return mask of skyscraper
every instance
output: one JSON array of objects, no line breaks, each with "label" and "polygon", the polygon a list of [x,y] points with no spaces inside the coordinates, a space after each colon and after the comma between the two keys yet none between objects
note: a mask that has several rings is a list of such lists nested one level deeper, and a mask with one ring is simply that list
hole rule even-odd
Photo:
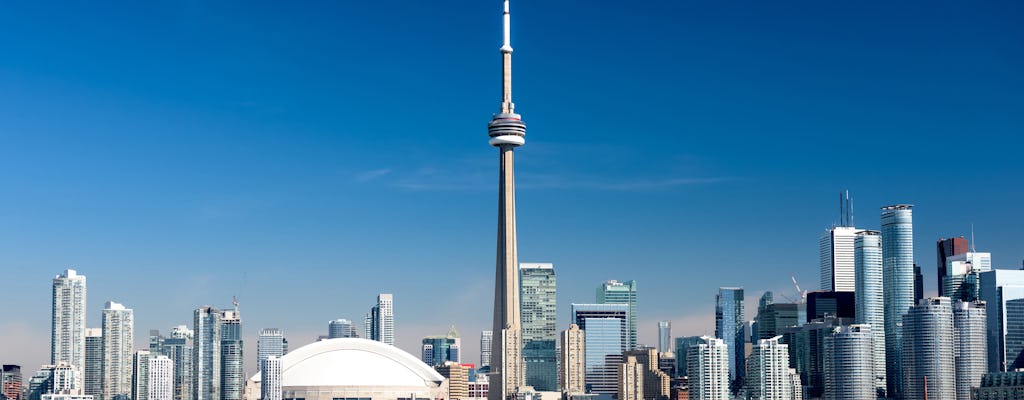
[{"label": "skyscraper", "polygon": [[171,360],[173,368],[173,400],[191,400],[193,395],[194,374],[193,367],[194,331],[183,325],[172,327],[170,337],[164,339],[163,348],[163,353]]},{"label": "skyscraper", "polygon": [[261,360],[260,364],[261,378],[261,400],[281,400],[283,395],[282,388],[282,376],[283,370],[281,356],[271,355]]},{"label": "skyscraper", "polygon": [[856,324],[834,328],[832,332],[824,338],[824,399],[833,400],[872,400],[883,397],[878,395],[878,391],[875,367],[872,326]]},{"label": "skyscraper", "polygon": [[85,370],[85,341],[86,319],[86,276],[77,274],[74,269],[68,269],[53,279],[52,296],[51,364],[65,362],[76,368],[80,372]]},{"label": "skyscraper", "polygon": [[742,385],[742,381],[745,370],[745,352],[744,329],[745,324],[744,309],[744,289],[735,287],[721,287],[716,297],[716,337],[722,339],[729,348],[729,376],[731,388],[735,391]]},{"label": "skyscraper", "polygon": [[21,400],[23,388],[23,379],[20,366],[12,364],[4,364],[2,367],[2,373],[0,373],[0,394],[10,400]]},{"label": "skyscraper", "polygon": [[855,302],[855,319],[857,324],[870,325],[870,329],[859,328],[858,335],[868,332],[872,337],[872,360],[874,364],[872,368],[874,374],[873,383],[878,393],[884,394],[886,387],[886,348],[884,294],[881,238],[878,231],[863,230],[858,232],[855,241],[855,272],[856,279]]},{"label": "skyscraper", "polygon": [[1024,367],[1024,317],[1024,270],[995,269],[980,274],[981,286],[980,295],[986,306],[986,324],[989,372],[1005,372]]},{"label": "skyscraper", "polygon": [[904,374],[902,370],[903,317],[913,305],[914,290],[912,205],[901,204],[883,207],[881,215],[881,225],[883,268],[884,313],[886,353],[887,393],[889,397],[903,397],[903,380]]},{"label": "skyscraper", "polygon": [[769,339],[760,339],[754,347],[747,363],[747,368],[745,380],[745,386],[748,399],[763,399],[794,400],[792,391],[794,378],[790,371],[788,346],[780,342],[782,336],[777,336]]},{"label": "skyscraper", "polygon": [[102,400],[113,400],[120,396],[129,397],[132,392],[132,368],[134,341],[134,322],[133,311],[116,302],[107,301],[102,314],[102,337],[103,347],[102,378]]},{"label": "skyscraper", "polygon": [[85,367],[83,375],[83,394],[93,396],[96,400],[102,397],[103,380],[102,382],[103,350],[102,328],[87,328],[85,331]]},{"label": "skyscraper", "polygon": [[659,369],[659,363],[660,359],[659,352],[654,348],[649,347],[641,349],[627,350],[624,354],[625,357],[634,359],[636,363],[640,365],[640,374],[643,378],[639,385],[644,389],[640,396],[642,399],[653,400],[661,400],[666,399],[670,396],[671,381],[671,377],[667,374]]},{"label": "skyscraper", "polygon": [[221,367],[220,400],[241,400],[245,384],[243,346],[241,327],[241,321],[236,302],[234,310],[222,310],[221,324],[222,322],[220,343]]},{"label": "skyscraper", "polygon": [[197,400],[220,400],[221,368],[221,322],[222,312],[212,307],[204,306],[194,311],[194,344],[192,368],[193,383],[192,388],[193,392],[192,399]]},{"label": "skyscraper", "polygon": [[563,392],[573,394],[584,393],[586,389],[585,381],[586,377],[585,346],[585,337],[584,332],[580,330],[579,326],[573,323],[566,330],[562,331],[560,336],[559,377],[559,386]]},{"label": "skyscraper", "polygon": [[912,307],[903,317],[903,348],[902,354],[904,399],[924,399],[926,392],[929,397],[940,399],[957,399],[956,392],[953,322],[952,308],[949,299],[945,297],[934,297],[920,301],[919,305]]},{"label": "skyscraper", "polygon": [[147,396],[148,400],[173,400],[173,386],[174,370],[173,361],[165,355],[157,355],[148,359],[148,391]]},{"label": "skyscraper", "polygon": [[671,352],[671,321],[658,321],[658,350],[660,353]]},{"label": "skyscraper", "polygon": [[622,353],[627,350],[626,345],[628,341],[627,325],[628,317],[628,304],[572,304],[571,309],[573,320],[584,333],[586,373],[586,386],[588,392],[599,394],[617,394],[617,367],[622,361]]},{"label": "skyscraper", "polygon": [[525,373],[525,384],[539,391],[556,391],[558,386],[557,375],[557,357],[555,346],[557,337],[556,324],[556,278],[553,265],[549,263],[520,263],[520,294],[523,344],[523,354]]},{"label": "skyscraper", "polygon": [[988,372],[986,329],[986,323],[985,302],[979,301],[975,302],[957,302],[953,304],[953,326],[956,387],[956,399],[971,400],[972,387],[979,387],[983,376]]},{"label": "skyscraper", "polygon": [[621,282],[616,280],[609,280],[597,288],[597,303],[602,304],[624,304],[628,306],[629,314],[627,330],[628,336],[627,349],[637,349],[637,283],[633,280]]},{"label": "skyscraper", "polygon": [[729,361],[730,349],[722,339],[703,336],[703,342],[689,347],[687,351],[689,386],[689,400],[730,400]]},{"label": "skyscraper", "polygon": [[500,49],[502,56],[502,100],[500,112],[494,115],[488,125],[489,144],[500,149],[500,173],[498,203],[498,224],[493,331],[497,338],[497,351],[492,352],[491,372],[489,376],[490,386],[488,400],[504,400],[514,395],[525,382],[524,377],[520,315],[514,181],[514,148],[525,144],[526,125],[515,111],[512,94],[511,62],[513,49],[510,44],[510,22],[509,1],[505,0],[503,14],[503,44]]},{"label": "skyscraper", "polygon": [[428,365],[435,367],[440,366],[449,361],[457,363],[461,363],[461,338],[454,326],[452,326],[446,335],[429,336],[422,339],[421,352],[421,360]]},{"label": "skyscraper", "polygon": [[757,314],[755,317],[755,331],[751,333],[754,342],[760,339],[769,339],[780,334],[782,329],[788,327],[802,324],[804,321],[800,321],[800,305],[793,303],[774,303],[772,292],[768,291],[763,294],[760,300]]},{"label": "skyscraper", "polygon": [[617,374],[618,380],[617,385],[618,389],[617,400],[644,400],[644,366],[638,362],[635,356],[625,355],[622,363],[618,364],[617,369]]},{"label": "skyscraper", "polygon": [[947,257],[946,275],[943,282],[942,290],[946,297],[950,297],[953,302],[959,301],[972,302],[978,300],[980,295],[979,291],[980,287],[979,277],[981,273],[992,270],[991,254],[986,252],[967,252]]},{"label": "skyscraper", "polygon": [[947,274],[947,258],[956,255],[965,253],[969,251],[969,242],[962,236],[957,238],[943,238],[938,240],[936,244],[937,252],[937,285],[939,292],[939,296],[949,296],[945,293],[944,284]]},{"label": "skyscraper", "polygon": [[364,330],[366,338],[394,346],[394,315],[393,294],[382,293],[377,296],[377,302],[366,316]]},{"label": "skyscraper", "polygon": [[134,352],[132,368],[133,370],[131,381],[131,400],[148,400],[149,392],[149,362],[152,355],[149,349],[141,349]]},{"label": "skyscraper", "polygon": [[820,259],[819,263],[822,291],[849,292],[855,291],[854,246],[855,233],[859,230],[852,226],[836,226],[825,231],[819,238],[819,247]]},{"label": "skyscraper", "polygon": [[692,346],[705,342],[703,338],[698,336],[689,336],[687,337],[678,337],[674,339],[674,344],[676,355],[676,372],[678,377],[688,376],[688,362],[687,357],[688,353],[688,349]]},{"label": "skyscraper", "polygon": [[280,329],[276,328],[266,328],[259,331],[257,345],[257,365],[261,365],[260,362],[270,356],[282,356],[288,352],[288,343]]},{"label": "skyscraper", "polygon": [[485,330],[481,332],[480,345],[480,368],[490,367],[491,357],[492,359],[493,336],[493,332],[490,330]]},{"label": "skyscraper", "polygon": [[356,329],[353,323],[346,319],[338,319],[329,321],[328,332],[328,339],[339,338],[346,338],[359,337],[356,334]]}]

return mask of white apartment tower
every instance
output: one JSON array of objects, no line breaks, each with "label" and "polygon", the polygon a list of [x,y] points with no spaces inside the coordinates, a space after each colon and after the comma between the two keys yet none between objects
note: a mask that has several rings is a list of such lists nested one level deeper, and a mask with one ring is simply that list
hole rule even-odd
[{"label": "white apartment tower", "polygon": [[[876,378],[879,373],[874,370],[877,366],[874,354],[873,340],[875,336],[872,325],[855,325],[836,327],[832,333],[824,337],[824,399],[829,400],[872,400],[879,398]],[[884,370],[880,373],[884,376]],[[884,358],[882,365],[884,369]]]},{"label": "white apartment tower", "polygon": [[261,361],[260,365],[261,375],[261,400],[282,400],[282,362],[280,356],[269,356]]},{"label": "white apartment tower", "polygon": [[745,376],[745,385],[748,398],[752,400],[793,400],[793,374],[790,374],[788,345],[780,343],[782,336],[778,336],[768,339],[759,339],[747,361],[747,372]]},{"label": "white apartment tower", "polygon": [[174,368],[173,361],[165,355],[159,355],[148,359],[148,400],[173,400],[173,382]]},{"label": "white apartment tower", "polygon": [[139,349],[134,354],[132,371],[132,400],[148,400],[149,370],[149,360],[153,355],[150,350],[144,349]]},{"label": "white apartment tower", "polygon": [[364,334],[366,338],[394,346],[394,319],[393,294],[385,293],[380,293],[377,298],[377,302],[366,316],[364,320]]},{"label": "white apartment tower", "polygon": [[687,352],[687,371],[689,375],[689,400],[730,400],[728,345],[721,339],[703,336],[701,343],[690,346]]},{"label": "white apartment tower", "polygon": [[490,366],[491,356],[492,358],[493,338],[493,331],[489,330],[485,330],[481,332],[480,347],[480,368]]},{"label": "white apartment tower", "polygon": [[569,328],[561,332],[560,337],[559,355],[558,359],[559,377],[559,386],[564,393],[585,393],[586,388],[585,381],[586,375],[585,342],[585,336],[583,331],[575,324],[570,324]]},{"label": "white apartment tower", "polygon": [[132,389],[132,366],[134,351],[134,323],[133,310],[113,301],[107,301],[102,315],[103,360],[102,367],[102,400],[112,400],[119,396],[130,396]]},{"label": "white apartment tower", "polygon": [[956,302],[953,309],[954,341],[955,345],[954,350],[957,400],[971,400],[972,388],[979,387],[983,376],[988,372],[987,344],[986,329],[986,304],[982,301],[974,302]]},{"label": "white apartment tower", "polygon": [[55,277],[52,282],[52,300],[51,363],[55,365],[64,362],[75,368],[81,374],[85,369],[86,294],[86,276],[77,274],[74,269],[67,269],[61,274]]}]

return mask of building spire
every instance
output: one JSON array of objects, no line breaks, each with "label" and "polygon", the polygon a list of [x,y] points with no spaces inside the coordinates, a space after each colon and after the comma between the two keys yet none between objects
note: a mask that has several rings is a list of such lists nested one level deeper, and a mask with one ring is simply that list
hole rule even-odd
[{"label": "building spire", "polygon": [[501,113],[510,114],[514,113],[514,103],[512,102],[511,61],[511,55],[513,50],[510,44],[510,17],[509,0],[504,0],[503,13],[503,43],[500,49],[502,55],[503,67],[502,72],[503,80]]}]

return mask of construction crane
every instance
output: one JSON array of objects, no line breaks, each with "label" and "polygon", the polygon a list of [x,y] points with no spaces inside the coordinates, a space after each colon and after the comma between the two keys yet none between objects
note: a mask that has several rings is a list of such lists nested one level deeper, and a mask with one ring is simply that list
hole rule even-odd
[{"label": "construction crane", "polygon": [[806,303],[807,292],[801,289],[795,278],[795,274],[791,273],[791,279],[797,291],[801,298],[801,303]]}]

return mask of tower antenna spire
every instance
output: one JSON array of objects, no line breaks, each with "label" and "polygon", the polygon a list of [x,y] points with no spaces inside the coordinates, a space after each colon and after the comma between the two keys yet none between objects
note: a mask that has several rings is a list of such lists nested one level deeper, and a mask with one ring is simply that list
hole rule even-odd
[{"label": "tower antenna spire", "polygon": [[500,49],[502,56],[502,62],[503,66],[502,73],[503,79],[501,113],[514,114],[514,104],[512,101],[512,82],[511,55],[513,51],[510,42],[510,13],[509,0],[504,0],[503,5],[503,43]]}]

